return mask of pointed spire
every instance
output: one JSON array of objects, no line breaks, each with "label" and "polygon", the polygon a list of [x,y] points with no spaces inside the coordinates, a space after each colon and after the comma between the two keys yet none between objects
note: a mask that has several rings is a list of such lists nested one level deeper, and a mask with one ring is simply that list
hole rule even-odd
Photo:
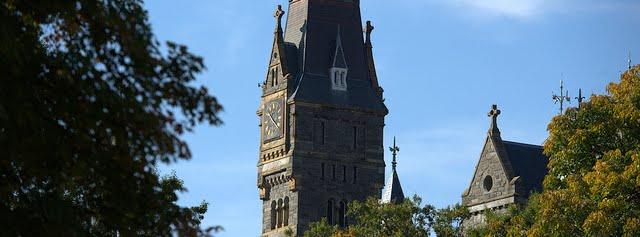
[{"label": "pointed spire", "polygon": [[[282,10],[282,6],[278,5],[276,10],[274,13],[274,17],[276,21],[276,26],[274,32],[274,38],[266,80],[259,86],[263,88],[263,91],[270,88],[279,88],[277,87],[281,82],[285,82],[288,78],[289,74],[288,62],[287,61],[284,38],[281,23],[281,19],[285,12]],[[268,88],[269,83],[271,85]]]},{"label": "pointed spire", "polygon": [[338,26],[338,29],[336,39],[336,49],[332,66],[335,68],[347,68],[343,47],[342,45],[341,32],[340,26]]},{"label": "pointed spire", "polygon": [[405,198],[400,182],[398,177],[396,168],[397,164],[397,154],[400,150],[396,144],[396,140],[394,136],[394,143],[392,147],[390,147],[390,152],[391,150],[393,156],[392,167],[392,172],[390,177],[385,185],[385,191],[382,198],[382,203],[389,203],[398,204],[403,202]]},{"label": "pointed spire", "polygon": [[489,131],[489,135],[492,136],[500,136],[500,132],[497,123],[497,119],[501,112],[498,108],[498,106],[494,104],[493,106],[492,104],[492,109],[489,111],[488,116],[491,117],[491,123]]},{"label": "pointed spire", "polygon": [[631,53],[629,50],[628,61],[628,69],[630,70],[632,67]]},{"label": "pointed spire", "polygon": [[376,93],[381,100],[383,96],[383,89],[379,85],[375,64],[372,51],[373,46],[371,40],[371,34],[375,27],[372,25],[371,21],[367,21],[363,31],[365,34],[365,55],[367,62],[367,66],[368,72],[370,79],[372,85],[376,91]]},{"label": "pointed spire", "polygon": [[397,152],[400,151],[399,147],[397,147],[396,142],[396,138],[394,135],[394,138],[393,147],[390,147],[390,150],[392,153],[393,158],[392,163],[392,170],[395,171],[396,169],[397,163],[396,159],[397,155]]}]

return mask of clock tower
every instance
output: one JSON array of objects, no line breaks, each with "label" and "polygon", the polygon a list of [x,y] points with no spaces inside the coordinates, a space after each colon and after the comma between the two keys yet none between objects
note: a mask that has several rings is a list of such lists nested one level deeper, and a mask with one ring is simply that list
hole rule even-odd
[{"label": "clock tower", "polygon": [[345,216],[348,203],[355,200],[363,200],[369,197],[379,197],[384,184],[383,135],[384,118],[388,112],[383,102],[383,91],[378,82],[372,53],[371,34],[373,27],[368,21],[363,33],[359,0],[289,0],[285,33],[281,22],[285,12],[279,5],[274,15],[276,22],[266,78],[261,84],[263,93],[257,113],[260,121],[260,143],[257,170],[257,184],[262,205],[262,236],[282,236],[290,230],[295,236],[301,236],[310,223],[326,218],[330,224],[345,226],[350,223]]}]

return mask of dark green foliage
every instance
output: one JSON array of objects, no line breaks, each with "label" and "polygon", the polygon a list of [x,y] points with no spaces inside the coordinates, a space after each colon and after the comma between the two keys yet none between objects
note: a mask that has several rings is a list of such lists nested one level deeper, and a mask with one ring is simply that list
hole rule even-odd
[{"label": "dark green foliage", "polygon": [[123,236],[170,236],[175,233],[184,236],[206,235],[207,231],[198,227],[207,204],[192,208],[178,207],[176,192],[186,191],[181,182],[173,175],[162,179],[154,171],[159,163],[170,163],[191,158],[190,150],[180,136],[199,123],[221,124],[216,114],[222,108],[205,88],[192,86],[196,75],[204,69],[203,59],[186,51],[186,47],[167,42],[166,53],[162,54],[160,44],[155,40],[140,0],[112,0],[90,1],[84,0],[26,1],[10,0],[0,3],[0,148],[3,154],[0,160],[0,230],[7,236],[39,236],[45,234],[64,236],[114,236],[117,231]]},{"label": "dark green foliage", "polygon": [[303,235],[306,237],[335,236],[340,237],[354,236],[361,237],[392,237],[415,236],[429,236],[434,219],[435,209],[430,205],[421,206],[421,200],[417,195],[412,199],[407,199],[403,202],[398,204],[384,203],[380,203],[376,198],[370,198],[363,202],[355,201],[349,204],[347,214],[350,221],[350,225],[347,229],[341,230],[335,226],[331,226],[324,220],[311,224],[309,230]]},{"label": "dark green foliage", "polygon": [[334,235],[337,231],[338,233],[338,227],[329,225],[326,219],[327,218],[322,218],[321,221],[310,223],[309,230],[304,233],[304,237],[328,237]]},{"label": "dark green foliage", "polygon": [[434,221],[433,229],[437,236],[444,237],[453,237],[462,236],[462,221],[470,216],[470,214],[467,208],[457,203],[456,205],[437,210]]}]

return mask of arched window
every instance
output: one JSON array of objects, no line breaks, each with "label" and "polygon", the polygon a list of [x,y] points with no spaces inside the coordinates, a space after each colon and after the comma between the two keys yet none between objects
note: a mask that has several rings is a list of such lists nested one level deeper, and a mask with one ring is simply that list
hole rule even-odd
[{"label": "arched window", "polygon": [[275,70],[272,69],[271,72],[271,78],[270,76],[271,80],[271,85],[272,87],[275,86]]},{"label": "arched window", "polygon": [[338,216],[338,220],[340,228],[341,227],[346,227],[346,205],[345,201],[341,201],[339,205]]},{"label": "arched window", "polygon": [[327,216],[326,216],[328,224],[330,225],[334,225],[333,214],[334,203],[333,200],[329,200],[327,204]]},{"label": "arched window", "polygon": [[271,220],[271,228],[272,230],[276,228],[277,212],[277,206],[276,201],[273,201],[271,204],[271,214],[270,212]]},{"label": "arched window", "polygon": [[287,197],[285,197],[284,202],[284,208],[283,212],[284,212],[283,218],[284,218],[283,226],[288,226],[289,212],[289,198]]},{"label": "arched window", "polygon": [[283,205],[283,201],[281,198],[278,202],[278,211],[277,226],[278,228],[282,227],[283,221],[283,214],[284,216],[283,209],[284,211]]}]

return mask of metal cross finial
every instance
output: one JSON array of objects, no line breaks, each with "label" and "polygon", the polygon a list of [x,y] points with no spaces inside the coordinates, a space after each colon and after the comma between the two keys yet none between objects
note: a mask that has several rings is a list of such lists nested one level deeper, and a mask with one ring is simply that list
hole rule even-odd
[{"label": "metal cross finial", "polygon": [[583,101],[586,97],[583,96],[582,93],[581,87],[579,90],[579,94],[578,97],[574,98],[577,99],[578,103],[578,108],[580,108]]},{"label": "metal cross finial", "polygon": [[394,135],[394,142],[392,147],[390,147],[390,151],[392,152],[393,158],[392,165],[392,169],[395,170],[396,168],[397,163],[396,159],[397,153],[398,152],[400,151],[399,147],[396,144],[396,139]]},{"label": "metal cross finial", "polygon": [[276,31],[281,31],[282,27],[281,26],[281,20],[284,14],[284,11],[282,9],[282,5],[278,5],[277,8],[277,9],[274,14],[274,16],[276,19]]},{"label": "metal cross finial", "polygon": [[564,88],[564,84],[562,80],[561,79],[560,94],[560,95],[553,94],[552,97],[553,101],[554,99],[554,104],[560,103],[558,104],[560,104],[559,114],[562,114],[564,110],[564,103],[565,101],[569,103],[571,98],[569,95],[568,91],[565,91]]},{"label": "metal cross finial", "polygon": [[497,124],[497,117],[501,114],[501,110],[499,110],[497,105],[495,103],[493,106],[492,104],[492,109],[489,111],[488,116],[491,117],[492,121],[491,122],[490,133],[493,134],[498,134],[499,132],[499,130]]},{"label": "metal cross finial", "polygon": [[366,40],[365,43],[371,43],[371,34],[374,29],[374,28],[371,23],[371,21],[367,21],[364,30],[366,36]]}]

